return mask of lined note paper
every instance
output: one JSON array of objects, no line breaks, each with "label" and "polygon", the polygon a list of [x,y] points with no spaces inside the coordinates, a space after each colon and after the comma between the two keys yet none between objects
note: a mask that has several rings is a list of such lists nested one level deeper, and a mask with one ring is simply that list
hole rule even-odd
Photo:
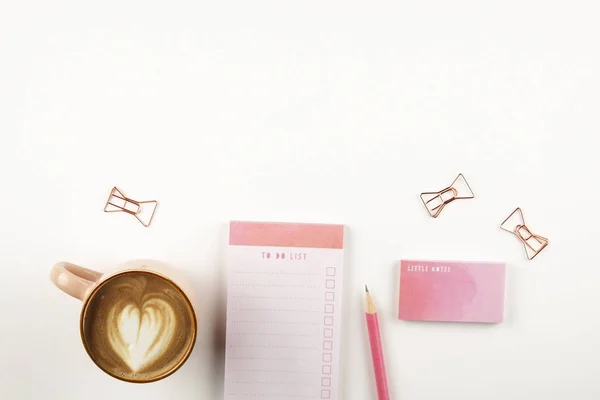
[{"label": "lined note paper", "polygon": [[339,366],[343,261],[344,227],[340,225],[240,222],[231,222],[228,258],[227,327],[225,380],[225,400],[338,399]]}]

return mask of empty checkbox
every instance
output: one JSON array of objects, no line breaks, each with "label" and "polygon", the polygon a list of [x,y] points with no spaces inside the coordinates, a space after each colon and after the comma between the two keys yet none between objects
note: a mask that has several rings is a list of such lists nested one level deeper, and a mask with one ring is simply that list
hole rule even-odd
[{"label": "empty checkbox", "polygon": [[322,373],[326,375],[330,375],[332,371],[332,367],[329,365],[326,365],[322,366]]},{"label": "empty checkbox", "polygon": [[321,386],[326,387],[330,387],[331,385],[331,378],[325,377],[322,378]]},{"label": "empty checkbox", "polygon": [[332,360],[332,353],[323,353],[323,357],[322,358],[323,362],[331,362]]},{"label": "empty checkbox", "polygon": [[329,316],[326,316],[324,319],[324,324],[327,326],[332,326],[333,324],[333,317]]},{"label": "empty checkbox", "polygon": [[335,293],[333,292],[326,292],[325,295],[325,300],[328,301],[334,301],[334,297]]},{"label": "empty checkbox", "polygon": [[334,289],[335,287],[335,280],[331,279],[327,279],[326,282],[326,288],[330,289]]},{"label": "empty checkbox", "polygon": [[325,307],[325,313],[334,313],[334,305],[332,304],[326,304]]},{"label": "empty checkbox", "polygon": [[325,389],[321,391],[321,399],[330,399],[331,393],[331,391]]},{"label": "empty checkbox", "polygon": [[336,273],[336,269],[332,267],[328,267],[326,270],[326,275],[329,276],[335,276]]},{"label": "empty checkbox", "polygon": [[325,328],[324,331],[324,338],[332,338],[333,336],[333,330],[329,328]]},{"label": "empty checkbox", "polygon": [[323,350],[332,350],[332,341],[324,341],[323,344]]}]

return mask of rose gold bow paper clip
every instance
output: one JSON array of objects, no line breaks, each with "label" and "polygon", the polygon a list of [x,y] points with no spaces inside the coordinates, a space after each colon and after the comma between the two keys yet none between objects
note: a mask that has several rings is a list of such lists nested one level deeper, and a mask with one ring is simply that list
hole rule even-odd
[{"label": "rose gold bow paper clip", "polygon": [[528,260],[532,260],[537,255],[549,244],[549,240],[547,238],[533,234],[525,224],[523,214],[521,208],[516,208],[500,226],[504,230],[512,233],[523,243]]},{"label": "rose gold bow paper clip", "polygon": [[146,228],[150,225],[158,204],[157,200],[145,201],[138,201],[128,198],[114,186],[104,208],[104,212],[124,212],[135,216]]},{"label": "rose gold bow paper clip", "polygon": [[462,173],[457,176],[450,186],[437,192],[425,192],[421,193],[420,197],[430,216],[436,219],[445,206],[451,202],[458,199],[471,199],[476,197]]}]

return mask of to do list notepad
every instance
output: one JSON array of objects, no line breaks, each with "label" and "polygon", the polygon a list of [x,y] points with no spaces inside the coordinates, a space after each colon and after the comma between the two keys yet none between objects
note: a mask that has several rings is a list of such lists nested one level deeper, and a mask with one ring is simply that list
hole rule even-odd
[{"label": "to do list notepad", "polygon": [[225,400],[339,399],[338,391],[343,267],[344,225],[246,222],[230,222],[228,261],[227,326],[225,380]]}]

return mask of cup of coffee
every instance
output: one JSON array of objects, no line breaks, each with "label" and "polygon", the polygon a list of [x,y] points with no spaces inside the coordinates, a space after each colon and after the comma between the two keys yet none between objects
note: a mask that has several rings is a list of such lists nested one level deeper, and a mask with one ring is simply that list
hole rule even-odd
[{"label": "cup of coffee", "polygon": [[183,280],[175,281],[176,271],[166,264],[153,260],[134,260],[124,264],[113,272],[105,274],[65,262],[57,263],[52,269],[50,276],[52,281],[59,289],[83,302],[80,318],[80,334],[83,345],[93,362],[108,375],[121,380],[134,383],[148,383],[162,379],[172,374],[184,364],[193,350],[197,333],[197,318],[189,294],[189,288],[182,289]]}]

